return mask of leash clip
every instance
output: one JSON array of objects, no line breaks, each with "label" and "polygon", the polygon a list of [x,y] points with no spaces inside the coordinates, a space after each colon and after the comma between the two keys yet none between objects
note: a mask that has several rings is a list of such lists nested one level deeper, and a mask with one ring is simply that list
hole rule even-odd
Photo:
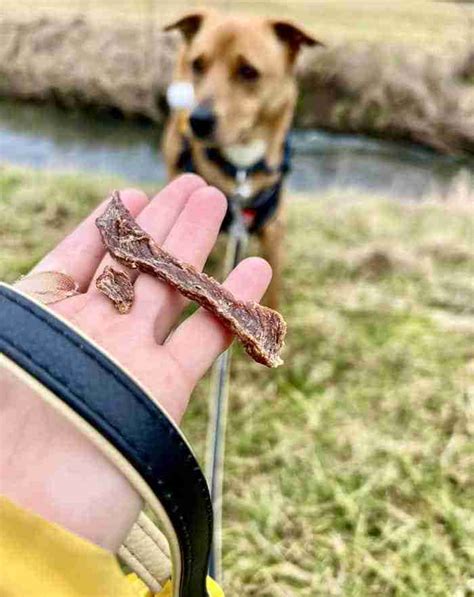
[{"label": "leash clip", "polygon": [[236,179],[236,190],[234,195],[229,200],[229,208],[232,214],[232,222],[229,230],[230,236],[240,240],[246,244],[247,236],[248,232],[246,223],[244,218],[243,211],[247,204],[252,194],[252,189],[250,184],[247,179],[248,175],[246,170],[242,169],[237,171],[235,179]]},{"label": "leash clip", "polygon": [[248,179],[248,174],[245,169],[237,170],[236,177],[236,196],[240,203],[244,203],[251,198],[252,194],[252,186]]}]

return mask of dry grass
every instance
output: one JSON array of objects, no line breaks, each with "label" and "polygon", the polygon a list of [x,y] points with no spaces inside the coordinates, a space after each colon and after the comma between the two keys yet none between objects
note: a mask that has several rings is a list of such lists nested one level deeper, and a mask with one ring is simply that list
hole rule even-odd
[{"label": "dry grass", "polygon": [[[435,43],[425,50],[405,44],[347,42],[308,52],[302,61],[300,70],[301,96],[296,115],[296,125],[306,127],[319,127],[346,132],[361,132],[382,137],[415,141],[445,152],[465,151],[474,152],[474,68],[472,44],[467,27],[461,29],[451,49]],[[30,18],[26,23],[17,17],[0,21],[0,95],[26,99],[55,101],[68,106],[80,105],[111,108],[127,115],[141,115],[162,123],[164,95],[171,78],[178,39],[150,26],[82,19]]]},{"label": "dry grass", "polygon": [[459,44],[455,51],[442,51],[438,48],[415,52],[410,48],[398,45],[385,44],[345,44],[307,55],[301,65],[301,100],[299,110],[300,123],[308,127],[321,126],[343,131],[363,132],[374,135],[395,138],[403,138],[430,146],[441,151],[463,150],[474,153],[474,87],[471,80],[474,76],[472,61],[472,44],[466,36],[464,44],[458,39]]},{"label": "dry grass", "polygon": [[[227,595],[247,597],[469,597],[474,567],[474,406],[472,388],[474,373],[474,287],[473,220],[472,187],[453,202],[437,199],[421,204],[404,204],[344,195],[291,202],[283,311],[290,327],[284,367],[271,373],[255,366],[238,350],[233,370],[226,468],[224,541]],[[5,168],[0,173],[0,235],[2,239],[0,277],[11,280],[25,271],[118,182]],[[197,389],[185,427],[193,443],[202,454],[205,431],[207,381]]]},{"label": "dry grass", "polygon": [[99,2],[87,0],[3,0],[1,10],[6,15],[25,15],[29,18],[36,15],[68,17],[82,15],[99,22],[107,23],[111,20],[134,21],[148,23],[151,18],[159,26],[187,11],[204,6],[239,12],[292,18],[303,23],[316,34],[331,43],[350,40],[402,42],[417,46],[439,46],[448,45],[459,37],[459,31],[465,29],[466,15],[470,14],[468,6],[449,2],[437,2],[429,0],[369,0],[361,3],[350,0],[259,0],[106,0]]}]

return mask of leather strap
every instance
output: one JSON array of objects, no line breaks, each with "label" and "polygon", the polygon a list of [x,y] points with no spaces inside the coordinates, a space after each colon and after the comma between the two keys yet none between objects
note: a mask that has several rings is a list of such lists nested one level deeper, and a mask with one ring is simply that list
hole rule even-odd
[{"label": "leather strap", "polygon": [[[145,513],[141,512],[120,549],[117,555],[128,567],[131,571],[137,574],[153,593],[159,593],[170,580],[172,565],[170,550],[174,554],[178,554],[178,562],[180,553],[178,541],[170,529],[165,536]],[[18,365],[0,352],[0,370],[6,369],[33,390],[38,398],[43,400],[50,406],[66,418],[107,456],[136,489],[147,501],[150,508],[158,519],[158,524],[165,529],[169,527],[169,521],[161,511],[161,506],[158,501],[127,461],[107,443],[97,431],[91,427],[71,410],[56,396]],[[175,567],[174,574],[178,577],[178,571]],[[168,549],[163,549],[163,542],[167,545]],[[147,524],[142,524],[145,519]]]},{"label": "leather strap", "polygon": [[163,518],[168,531],[173,563],[175,597],[207,597],[206,579],[212,532],[212,508],[206,481],[188,444],[164,411],[153,402],[146,392],[107,355],[87,338],[56,315],[12,288],[1,283],[0,288],[0,351],[43,386],[73,413],[73,417],[85,422],[84,428],[92,430],[91,436],[101,435],[106,445],[104,450],[124,472],[157,514]]}]

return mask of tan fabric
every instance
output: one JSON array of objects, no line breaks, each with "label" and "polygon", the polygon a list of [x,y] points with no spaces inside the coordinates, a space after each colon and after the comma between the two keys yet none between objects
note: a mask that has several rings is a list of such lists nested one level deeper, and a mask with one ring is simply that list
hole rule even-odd
[{"label": "tan fabric", "polygon": [[137,574],[154,593],[160,591],[171,575],[171,564],[169,546],[166,538],[146,514],[142,512],[126,540],[119,550],[119,556],[125,564]]}]

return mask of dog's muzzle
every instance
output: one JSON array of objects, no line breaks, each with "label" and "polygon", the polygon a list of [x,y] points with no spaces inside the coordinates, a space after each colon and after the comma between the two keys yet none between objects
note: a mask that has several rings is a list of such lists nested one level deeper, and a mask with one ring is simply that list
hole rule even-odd
[{"label": "dog's muzzle", "polygon": [[190,126],[195,136],[200,139],[209,139],[213,134],[216,128],[217,120],[215,113],[211,107],[207,104],[199,104],[192,112],[190,118]]}]

